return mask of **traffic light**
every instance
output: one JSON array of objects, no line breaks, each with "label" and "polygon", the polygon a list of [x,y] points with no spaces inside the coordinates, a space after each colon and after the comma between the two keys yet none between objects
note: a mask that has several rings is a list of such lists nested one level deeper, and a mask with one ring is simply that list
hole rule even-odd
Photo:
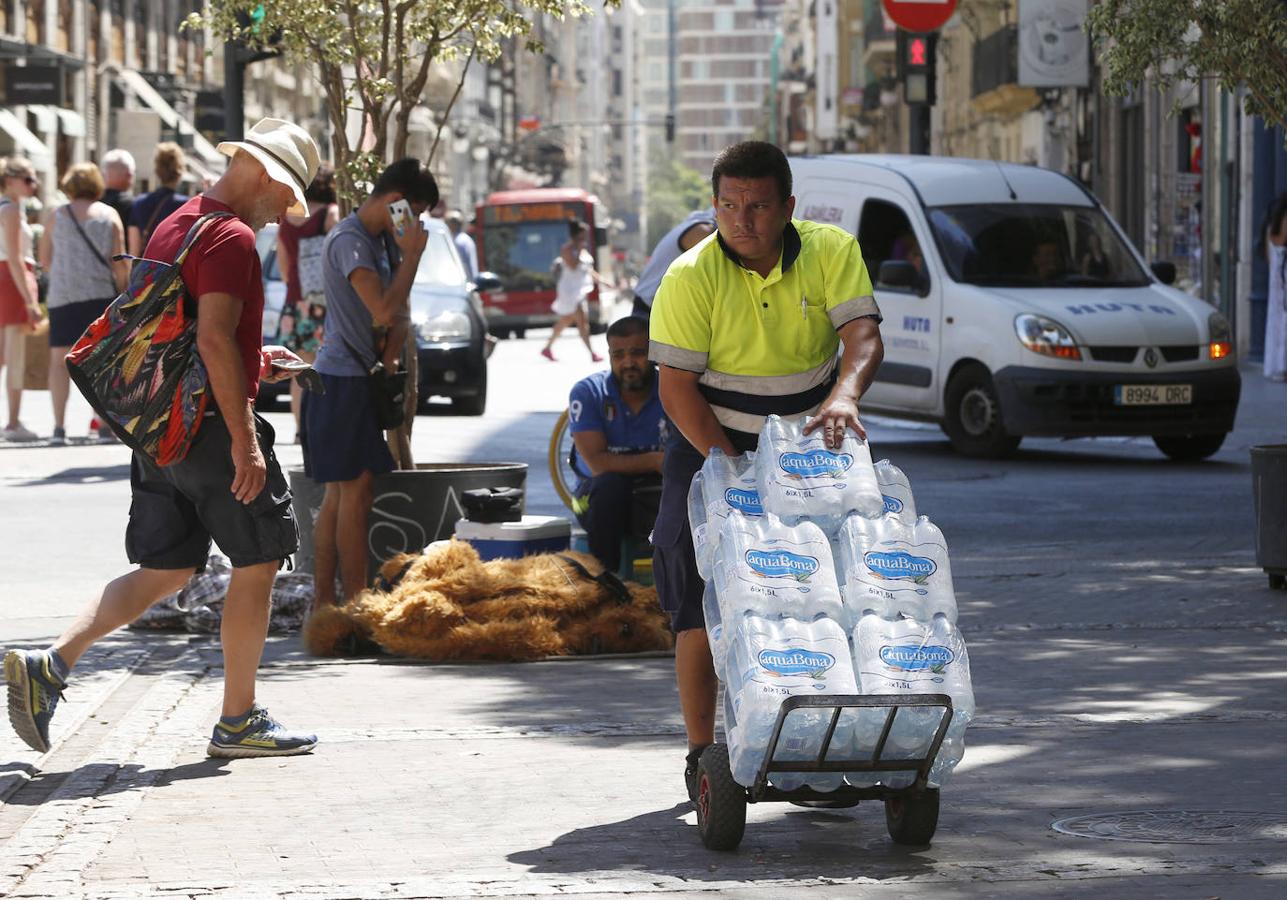
[{"label": "traffic light", "polygon": [[664,123],[665,133],[665,139],[667,143],[673,143],[675,135],[675,115],[669,113],[665,115]]},{"label": "traffic light", "polygon": [[921,105],[932,106],[936,101],[936,53],[938,32],[908,32],[900,29],[897,33],[897,60],[898,76],[903,85],[905,102],[909,105]]}]

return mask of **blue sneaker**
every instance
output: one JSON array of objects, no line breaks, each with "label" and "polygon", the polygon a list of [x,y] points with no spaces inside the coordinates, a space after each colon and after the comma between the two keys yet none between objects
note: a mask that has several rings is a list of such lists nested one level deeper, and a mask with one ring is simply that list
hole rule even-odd
[{"label": "blue sneaker", "polygon": [[48,652],[37,650],[10,650],[4,658],[5,679],[8,685],[8,709],[10,722],[17,735],[30,747],[42,753],[49,752],[49,723],[60,699],[65,685],[53,672]]},{"label": "blue sneaker", "polygon": [[317,743],[317,737],[312,734],[291,733],[273,719],[263,707],[255,704],[245,719],[238,725],[232,725],[221,720],[215,725],[207,755],[225,758],[241,758],[296,755],[311,751]]}]

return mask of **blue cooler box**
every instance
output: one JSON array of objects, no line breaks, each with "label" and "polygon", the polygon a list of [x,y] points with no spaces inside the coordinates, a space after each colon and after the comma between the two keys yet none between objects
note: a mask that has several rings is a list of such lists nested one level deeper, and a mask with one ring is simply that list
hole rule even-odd
[{"label": "blue cooler box", "polygon": [[528,555],[569,550],[572,524],[565,518],[554,516],[536,516],[524,515],[519,522],[480,523],[461,518],[456,522],[454,537],[471,543],[483,561],[502,558],[517,558]]}]

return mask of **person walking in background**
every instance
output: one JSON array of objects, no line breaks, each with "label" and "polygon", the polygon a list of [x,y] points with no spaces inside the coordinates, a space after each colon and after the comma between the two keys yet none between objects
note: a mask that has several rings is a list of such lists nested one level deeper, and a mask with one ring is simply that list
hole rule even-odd
[{"label": "person walking in background", "polygon": [[[326,236],[339,221],[335,189],[335,173],[333,167],[323,164],[305,193],[308,209],[306,217],[287,216],[279,223],[277,251],[279,269],[286,286],[286,296],[279,327],[282,344],[311,364],[315,359],[323,340],[326,309],[323,270],[323,248]],[[292,381],[290,388],[291,408],[296,428],[296,443],[300,442],[301,423],[300,412],[302,391],[298,381]]]},{"label": "person walking in background", "polygon": [[1276,381],[1287,381],[1287,196],[1287,195],[1286,191],[1280,194],[1267,213],[1261,236],[1268,265],[1268,285],[1263,370],[1265,378]]},{"label": "person walking in background", "polygon": [[27,442],[37,440],[37,435],[21,424],[20,411],[24,385],[26,336],[35,330],[43,316],[39,303],[33,251],[33,233],[24,208],[25,201],[34,196],[39,185],[33,166],[26,158],[14,156],[0,162],[0,328],[4,332],[0,345],[0,367],[7,367],[5,372],[8,404],[8,419],[2,435],[6,441]]},{"label": "person walking in background", "polygon": [[476,244],[472,238],[464,229],[464,216],[459,210],[450,210],[445,217],[445,221],[453,237],[453,241],[456,247],[462,263],[466,271],[467,280],[474,281],[478,273],[478,264]]},{"label": "person walking in background", "polygon": [[586,246],[590,231],[582,221],[572,220],[569,224],[569,240],[564,244],[554,265],[557,271],[556,298],[551,308],[558,318],[554,324],[551,335],[541,353],[547,360],[556,361],[552,351],[553,344],[568,325],[575,323],[593,362],[601,362],[602,358],[593,349],[590,340],[587,306],[587,297],[600,278],[593,268],[594,261]]},{"label": "person walking in background", "polygon": [[[374,476],[393,470],[394,464],[372,402],[368,373],[378,360],[389,372],[397,369],[410,321],[409,295],[428,237],[420,217],[440,200],[434,175],[415,158],[407,158],[391,164],[377,179],[370,196],[332,231],[325,245],[323,267],[327,300],[327,332],[314,365],[326,388],[323,394],[308,393],[303,401],[304,459],[306,475],[326,488],[315,526],[314,608],[336,604],[336,568],[342,581],[342,600],[346,602],[368,586],[368,518],[373,501]],[[413,216],[400,230],[389,206],[405,199]],[[385,331],[382,345],[377,341],[376,330]]]},{"label": "person walking in background", "polygon": [[101,161],[101,166],[105,187],[102,201],[116,211],[123,227],[129,224],[130,211],[134,200],[133,189],[136,167],[134,157],[126,150],[118,148],[107,151]]},{"label": "person walking in background", "polygon": [[640,273],[635,285],[632,315],[645,319],[649,318],[654,297],[663,277],[671,264],[682,254],[716,231],[715,212],[709,207],[692,212],[681,222],[665,234],[653,250],[644,268]]},{"label": "person walking in background", "polygon": [[[10,724],[25,744],[42,753],[50,750],[50,724],[73,666],[95,642],[141,616],[154,602],[182,588],[193,573],[206,567],[212,538],[233,565],[221,622],[224,688],[221,713],[206,749],[210,756],[229,758],[294,755],[312,750],[317,737],[285,730],[256,700],[256,677],[267,633],[273,584],[278,569],[299,545],[287,482],[273,453],[273,427],[252,412],[260,379],[288,377],[272,369],[273,360],[294,360],[294,355],[280,347],[261,347],[263,285],[254,232],[291,209],[305,210],[303,191],[316,172],[319,156],[313,140],[297,125],[266,118],[250,129],[244,141],[221,143],[217,149],[233,158],[210,192],[189,201],[158,228],[146,249],[153,260],[174,261],[191,229],[208,214],[222,214],[206,224],[182,264],[182,280],[197,306],[196,352],[205,366],[215,407],[203,418],[187,455],[162,469],[141,452],[133,454],[130,477],[132,499],[125,539],[127,556],[138,568],[110,582],[48,649],[10,649],[4,660]],[[60,551],[50,547],[50,563]]]},{"label": "person walking in background", "polygon": [[115,209],[100,200],[105,192],[103,176],[93,162],[71,166],[61,183],[61,189],[70,202],[54,209],[40,245],[40,265],[50,276],[48,307],[50,324],[49,385],[54,415],[54,430],[50,444],[58,446],[66,444],[65,413],[71,383],[64,357],[90,325],[128,284],[129,264],[124,260],[113,262],[113,257],[124,252],[124,229]]},{"label": "person walking in background", "polygon": [[154,161],[154,169],[159,186],[154,190],[134,200],[127,223],[129,255],[140,256],[147,245],[157,225],[182,206],[190,198],[176,192],[186,167],[186,158],[179,145],[169,142],[164,142],[158,145]]}]

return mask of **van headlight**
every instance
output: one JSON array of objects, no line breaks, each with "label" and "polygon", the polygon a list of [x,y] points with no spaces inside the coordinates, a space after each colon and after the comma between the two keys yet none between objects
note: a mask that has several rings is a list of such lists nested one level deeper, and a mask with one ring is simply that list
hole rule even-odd
[{"label": "van headlight", "polygon": [[1226,317],[1217,311],[1210,315],[1208,320],[1209,340],[1209,355],[1212,360],[1224,359],[1230,357],[1233,351],[1231,327]]},{"label": "van headlight", "polygon": [[1057,358],[1077,361],[1081,360],[1081,354],[1074,338],[1066,328],[1050,318],[1033,314],[1022,314],[1015,318],[1015,331],[1020,342],[1028,349],[1036,353]]},{"label": "van headlight", "polygon": [[456,311],[444,311],[432,316],[423,317],[412,316],[418,338],[425,343],[468,341],[471,335],[471,325],[469,317],[464,313]]}]

